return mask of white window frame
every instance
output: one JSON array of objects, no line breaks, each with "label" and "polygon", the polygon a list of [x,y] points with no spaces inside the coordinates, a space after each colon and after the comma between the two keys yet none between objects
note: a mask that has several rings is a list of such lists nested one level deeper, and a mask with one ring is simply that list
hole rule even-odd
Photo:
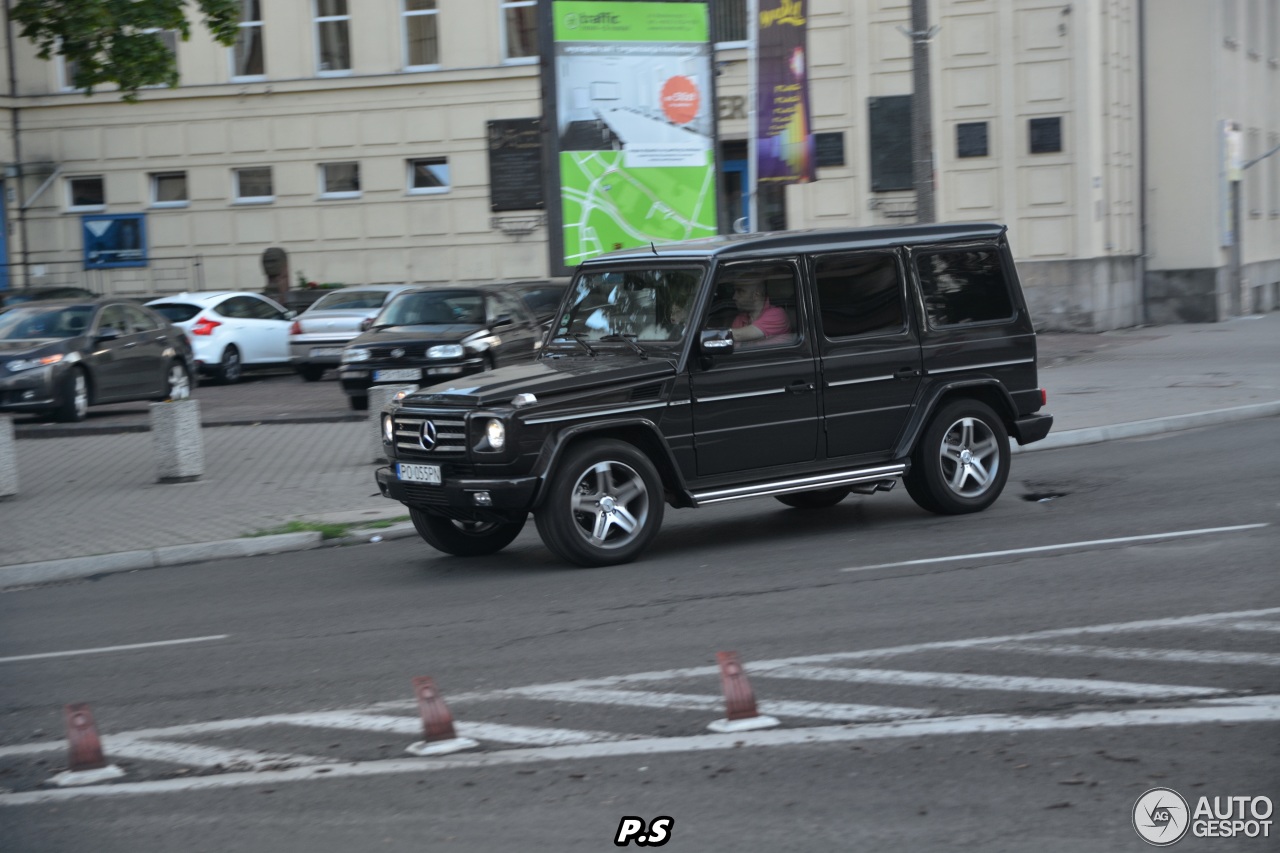
[{"label": "white window frame", "polygon": [[500,0],[500,32],[502,56],[502,65],[514,65],[535,64],[539,62],[540,58],[536,52],[533,56],[521,57],[511,57],[507,55],[508,38],[507,27],[508,10],[523,7],[534,7],[536,15],[537,0]]},{"label": "white window frame", "polygon": [[[321,16],[319,5],[320,0],[313,0],[314,66],[318,77],[332,77],[349,76],[354,72],[350,66],[354,66],[351,35],[351,0],[347,0],[346,14]],[[321,24],[339,22],[345,24],[348,59],[348,67],[344,69],[337,69],[321,70]]]},{"label": "white window frame", "polygon": [[[237,44],[228,49],[228,58],[230,69],[230,79],[235,82],[247,82],[262,81],[266,79],[266,58],[264,37],[265,31],[263,20],[263,10],[266,0],[258,0],[258,18],[254,20],[247,20],[242,17],[238,24],[239,32],[237,38]],[[262,54],[263,74],[242,75],[238,74],[237,53],[240,41],[245,36],[245,30],[257,29],[256,35]],[[245,14],[243,1],[241,7],[241,15]]]},{"label": "white window frame", "polygon": [[[181,79],[181,68],[179,64],[178,44],[180,40],[177,31],[159,28],[150,28],[142,31],[143,34],[153,35],[157,35],[161,37],[161,41],[165,42],[174,59],[174,65],[179,73],[179,79]],[[161,88],[167,88],[166,84],[159,83],[141,87],[150,89]]]},{"label": "white window frame", "polygon": [[425,17],[432,17],[436,25],[437,47],[437,53],[440,47],[438,13],[438,3],[435,9],[411,10],[406,7],[407,0],[399,0],[401,7],[401,12],[404,58],[404,70],[413,71],[436,70],[440,68],[440,62],[429,64],[415,64],[411,63],[410,50],[409,28],[410,18]]},{"label": "white window frame", "polygon": [[[98,212],[106,210],[106,193],[105,176],[101,174],[84,174],[82,175],[70,175],[65,178],[66,196],[66,210],[70,212]],[[102,186],[103,203],[94,205],[75,205],[72,189],[73,182],[81,180],[92,180],[97,179]]]},{"label": "white window frame", "polygon": [[[362,186],[359,161],[332,161],[318,164],[317,171],[319,186],[318,197],[322,199],[354,199],[362,196]],[[327,191],[327,181],[326,166],[354,165],[357,187],[355,191]]]},{"label": "white window frame", "polygon": [[[239,205],[267,204],[275,202],[274,183],[274,171],[270,165],[264,166],[251,166],[233,167],[231,170],[233,203]],[[249,170],[266,170],[272,183],[272,193],[268,195],[249,196],[242,193],[241,188],[240,173]]]},{"label": "white window frame", "polygon": [[[168,170],[148,173],[150,208],[184,208],[188,206],[190,201],[190,192],[188,174],[185,170]],[[159,200],[159,183],[162,178],[181,176],[184,196],[181,200]]]},{"label": "white window frame", "polygon": [[74,73],[72,67],[73,61],[62,54],[58,54],[57,59],[58,89],[63,92],[84,92],[82,88],[76,86],[73,81],[73,77]]},{"label": "white window frame", "polygon": [[437,195],[450,192],[452,188],[451,175],[443,187],[414,187],[414,179],[417,163],[427,163],[433,165],[443,165],[448,173],[449,165],[447,156],[423,157],[411,158],[406,161],[406,191],[408,195]]}]

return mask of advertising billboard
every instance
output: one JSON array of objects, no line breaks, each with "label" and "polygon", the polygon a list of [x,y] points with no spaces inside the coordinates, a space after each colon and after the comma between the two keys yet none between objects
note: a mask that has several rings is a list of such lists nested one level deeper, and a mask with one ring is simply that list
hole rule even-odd
[{"label": "advertising billboard", "polygon": [[695,2],[588,2],[582,0],[558,0],[550,4],[551,70],[543,76],[557,211],[553,211],[551,233],[552,267],[561,274],[585,259],[613,250],[715,235],[717,231],[716,152],[712,55],[707,4]]},{"label": "advertising billboard", "polygon": [[760,0],[757,22],[757,184],[783,184],[808,182],[815,179],[815,151],[807,82],[807,0]]},{"label": "advertising billboard", "polygon": [[144,213],[127,214],[105,214],[85,215],[81,217],[84,265],[84,269],[103,269],[147,266],[147,254]]}]

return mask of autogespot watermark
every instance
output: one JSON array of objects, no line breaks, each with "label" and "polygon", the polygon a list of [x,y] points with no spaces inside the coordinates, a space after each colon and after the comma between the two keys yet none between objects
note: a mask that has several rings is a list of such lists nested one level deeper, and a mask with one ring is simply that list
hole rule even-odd
[{"label": "autogespot watermark", "polygon": [[1270,838],[1273,806],[1267,796],[1200,796],[1193,810],[1185,798],[1171,788],[1158,787],[1145,791],[1134,804],[1132,815],[1133,826],[1142,839],[1153,846],[1169,846],[1182,839],[1189,832],[1196,838]]}]

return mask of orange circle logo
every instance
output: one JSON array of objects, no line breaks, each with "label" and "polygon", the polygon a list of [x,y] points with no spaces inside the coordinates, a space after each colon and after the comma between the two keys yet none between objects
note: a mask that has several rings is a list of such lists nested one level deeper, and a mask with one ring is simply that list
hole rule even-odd
[{"label": "orange circle logo", "polygon": [[700,94],[694,82],[687,77],[678,75],[670,78],[664,83],[660,98],[663,111],[670,121],[677,124],[685,124],[693,120],[697,114],[700,104]]}]

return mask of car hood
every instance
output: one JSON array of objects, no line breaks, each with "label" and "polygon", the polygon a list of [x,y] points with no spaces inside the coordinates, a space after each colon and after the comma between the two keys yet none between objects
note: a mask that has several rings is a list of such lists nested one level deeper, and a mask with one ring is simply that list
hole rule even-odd
[{"label": "car hood", "polygon": [[407,405],[495,406],[507,403],[517,394],[532,393],[542,402],[553,402],[556,397],[593,391],[605,386],[619,390],[668,378],[676,373],[675,362],[662,358],[643,359],[629,354],[602,354],[598,356],[546,357],[530,362],[517,364],[420,389],[405,400]]},{"label": "car hood", "polygon": [[76,349],[76,344],[80,338],[63,339],[59,338],[41,338],[38,339],[0,340],[0,358],[8,359],[34,357],[69,352]]},{"label": "car hood", "polygon": [[471,336],[488,334],[487,327],[475,324],[434,324],[430,325],[398,326],[366,331],[350,342],[347,346],[387,346],[424,343],[457,343]]}]

